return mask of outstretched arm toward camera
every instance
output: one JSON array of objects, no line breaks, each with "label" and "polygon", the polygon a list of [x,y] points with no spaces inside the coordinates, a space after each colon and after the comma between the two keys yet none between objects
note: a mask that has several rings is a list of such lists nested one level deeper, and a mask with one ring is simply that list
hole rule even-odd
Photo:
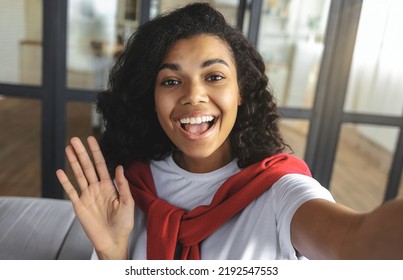
[{"label": "outstretched arm toward camera", "polygon": [[322,200],[313,200],[305,203],[298,209],[293,218],[291,229],[292,241],[295,248],[301,253],[311,259],[403,259],[403,200],[395,200],[387,202],[369,213],[358,213],[342,205]]},{"label": "outstretched arm toward camera", "polygon": [[81,194],[78,193],[63,170],[58,170],[56,174],[67,195],[72,202],[75,213],[88,237],[91,241],[100,259],[127,259],[129,237],[134,225],[134,202],[130,192],[129,186],[124,174],[122,165],[117,167],[115,177],[116,177],[117,189],[109,175],[104,158],[97,142],[94,137],[88,137],[88,144],[92,154],[93,162],[91,160],[83,144],[77,137],[71,138],[71,144],[66,147],[66,154],[72,169]]}]

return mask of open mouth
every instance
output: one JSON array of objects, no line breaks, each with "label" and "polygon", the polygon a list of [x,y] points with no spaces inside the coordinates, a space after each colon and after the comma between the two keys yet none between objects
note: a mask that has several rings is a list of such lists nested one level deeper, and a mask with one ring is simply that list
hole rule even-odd
[{"label": "open mouth", "polygon": [[178,121],[180,121],[180,125],[183,130],[190,134],[196,135],[200,135],[204,133],[213,127],[215,123],[216,119],[216,117],[212,116],[200,116],[202,117],[197,117],[183,118]]}]

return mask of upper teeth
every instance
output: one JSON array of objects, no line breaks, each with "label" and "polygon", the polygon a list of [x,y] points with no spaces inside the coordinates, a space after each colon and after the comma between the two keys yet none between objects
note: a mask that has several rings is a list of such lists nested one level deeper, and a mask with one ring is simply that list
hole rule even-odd
[{"label": "upper teeth", "polygon": [[209,122],[215,119],[214,118],[213,116],[201,116],[203,117],[198,117],[184,118],[180,119],[180,123],[183,124],[199,124],[203,122]]}]

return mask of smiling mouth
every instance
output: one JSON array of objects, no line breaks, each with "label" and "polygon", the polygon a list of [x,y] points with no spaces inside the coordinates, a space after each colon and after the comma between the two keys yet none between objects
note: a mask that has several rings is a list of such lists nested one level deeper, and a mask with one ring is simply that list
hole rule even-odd
[{"label": "smiling mouth", "polygon": [[193,135],[200,135],[206,132],[211,128],[212,128],[216,120],[217,119],[213,116],[203,116],[199,117],[181,118],[180,121],[179,119],[181,128],[186,132]]}]

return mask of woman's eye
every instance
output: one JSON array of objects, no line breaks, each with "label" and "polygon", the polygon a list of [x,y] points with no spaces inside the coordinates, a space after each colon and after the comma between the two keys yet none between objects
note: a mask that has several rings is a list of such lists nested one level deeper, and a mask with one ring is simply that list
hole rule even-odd
[{"label": "woman's eye", "polygon": [[214,75],[210,75],[205,79],[208,81],[222,81],[220,80],[224,79],[224,77],[220,75],[216,74]]},{"label": "woman's eye", "polygon": [[161,83],[162,86],[168,87],[172,87],[177,85],[181,82],[179,80],[171,79],[166,79],[168,80],[163,80]]}]

